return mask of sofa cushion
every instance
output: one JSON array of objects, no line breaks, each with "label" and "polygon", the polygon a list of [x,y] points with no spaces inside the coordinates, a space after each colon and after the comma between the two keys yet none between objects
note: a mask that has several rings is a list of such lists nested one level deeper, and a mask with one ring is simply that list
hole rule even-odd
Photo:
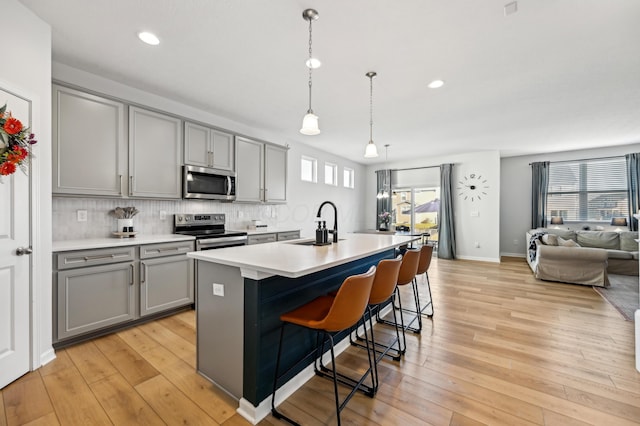
[{"label": "sofa cushion", "polygon": [[638,238],[638,231],[623,231],[619,233],[620,243],[620,250],[623,250],[631,252],[638,251],[638,243],[634,240]]},{"label": "sofa cushion", "polygon": [[565,239],[570,239],[574,241],[578,241],[576,239],[576,232],[572,230],[556,228],[539,228],[538,231],[543,231],[549,233],[547,234],[552,234],[556,235]]},{"label": "sofa cushion", "polygon": [[580,245],[576,242],[573,240],[569,239],[565,239],[561,237],[558,236],[557,238],[558,246],[569,247],[580,247]]},{"label": "sofa cushion", "polygon": [[611,259],[633,260],[633,256],[631,252],[620,250],[615,250],[607,249],[608,258]]},{"label": "sofa cushion", "polygon": [[610,231],[577,231],[577,241],[581,246],[586,247],[602,248],[606,249],[617,250],[620,248],[620,241],[618,232]]},{"label": "sofa cushion", "polygon": [[546,234],[541,237],[542,241],[545,245],[556,246],[558,245],[558,238],[556,235],[552,234]]}]

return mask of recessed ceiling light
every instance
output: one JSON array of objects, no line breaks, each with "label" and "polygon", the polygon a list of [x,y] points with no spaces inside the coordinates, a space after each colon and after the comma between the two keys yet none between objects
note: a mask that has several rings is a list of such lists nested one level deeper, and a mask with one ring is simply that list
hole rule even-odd
[{"label": "recessed ceiling light", "polygon": [[139,32],[138,35],[139,39],[145,43],[149,44],[150,45],[158,45],[160,42],[157,36],[152,33],[148,32]]},{"label": "recessed ceiling light", "polygon": [[321,66],[321,62],[319,59],[315,58],[309,58],[305,63],[308,68],[315,69],[319,68]]},{"label": "recessed ceiling light", "polygon": [[428,87],[433,89],[442,87],[444,85],[444,81],[442,80],[434,80],[428,84]]}]

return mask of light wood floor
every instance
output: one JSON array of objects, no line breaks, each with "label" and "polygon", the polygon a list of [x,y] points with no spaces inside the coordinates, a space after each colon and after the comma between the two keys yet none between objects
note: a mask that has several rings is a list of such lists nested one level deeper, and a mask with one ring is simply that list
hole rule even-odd
[{"label": "light wood floor", "polygon": [[[401,362],[383,361],[380,370],[382,384],[375,399],[357,394],[342,413],[344,424],[417,425],[599,425],[612,426],[640,424],[640,374],[635,371],[633,322],[628,322],[590,287],[536,281],[523,259],[511,259],[498,264],[464,261],[434,261],[429,272],[437,311],[433,320],[426,320],[422,335],[408,334],[408,352]],[[249,424],[235,413],[236,403],[195,373],[195,313],[187,312],[58,351],[56,360],[0,390],[0,425],[90,425],[109,424],[128,425],[147,424],[232,425]],[[331,382],[316,376],[284,403],[281,409],[306,425],[335,424]],[[338,358],[340,366],[357,370],[367,361],[362,350],[350,348]],[[261,425],[282,424],[270,416]],[[388,327],[375,326],[379,335],[387,334]]]}]

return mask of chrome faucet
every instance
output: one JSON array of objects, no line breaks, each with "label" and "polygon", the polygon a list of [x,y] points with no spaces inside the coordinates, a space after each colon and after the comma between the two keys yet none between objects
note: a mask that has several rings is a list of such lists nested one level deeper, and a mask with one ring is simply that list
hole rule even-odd
[{"label": "chrome faucet", "polygon": [[329,201],[324,201],[320,206],[317,213],[317,217],[320,218],[321,216],[321,212],[324,205],[328,204],[332,206],[334,210],[334,223],[333,230],[329,230],[328,232],[332,234],[332,242],[337,244],[338,240],[338,219],[337,208],[334,203]]}]

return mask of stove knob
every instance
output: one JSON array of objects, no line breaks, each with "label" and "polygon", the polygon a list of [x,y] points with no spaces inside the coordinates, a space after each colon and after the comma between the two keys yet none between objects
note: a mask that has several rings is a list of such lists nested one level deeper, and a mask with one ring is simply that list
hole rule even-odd
[{"label": "stove knob", "polygon": [[178,221],[181,222],[183,221],[183,217],[182,216],[178,216]]},{"label": "stove knob", "polygon": [[189,221],[189,217],[187,216],[186,215],[184,219],[186,223],[187,222]]}]

